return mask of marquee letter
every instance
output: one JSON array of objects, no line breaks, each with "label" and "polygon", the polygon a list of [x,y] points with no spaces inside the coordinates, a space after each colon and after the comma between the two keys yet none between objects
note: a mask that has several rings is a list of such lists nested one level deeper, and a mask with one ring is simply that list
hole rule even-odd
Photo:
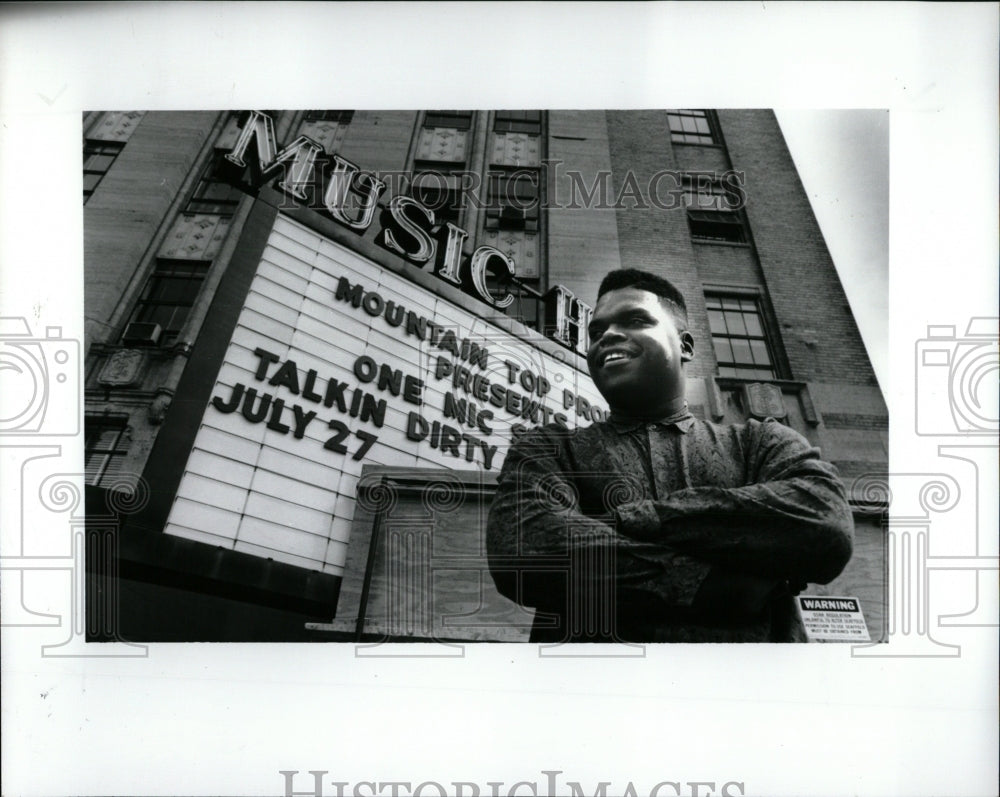
[{"label": "marquee letter", "polygon": [[463,245],[467,237],[467,232],[451,223],[446,221],[447,237],[445,251],[440,270],[438,271],[437,276],[456,285],[461,285],[461,278],[459,274],[459,268]]},{"label": "marquee letter", "polygon": [[[407,215],[407,208],[415,208],[417,213],[423,216],[430,228],[434,226],[434,213],[412,198],[405,196],[395,196],[389,203],[389,210],[393,220],[399,226],[395,234],[392,228],[387,228],[384,233],[385,246],[418,264],[424,264],[436,255],[436,243],[428,231]],[[417,245],[416,251],[407,251],[397,240],[397,232],[402,232],[409,236]]]},{"label": "marquee letter", "polygon": [[502,309],[510,305],[514,299],[513,295],[508,291],[501,298],[491,294],[486,281],[487,267],[493,259],[497,259],[503,264],[504,276],[515,277],[514,262],[504,253],[490,246],[481,246],[473,253],[470,265],[470,269],[472,282],[478,294],[485,302],[498,309]]},{"label": "marquee letter", "polygon": [[[329,178],[329,183],[323,199],[324,206],[334,219],[359,232],[366,230],[374,218],[378,200],[386,184],[370,172],[360,172],[359,167],[337,155],[332,156],[335,167]],[[361,207],[361,213],[357,219],[351,219],[346,214],[346,207],[351,188],[358,189],[362,182],[368,183],[363,195],[364,203]]]},{"label": "marquee letter", "polygon": [[546,318],[555,317],[555,329],[553,337],[564,345],[586,356],[588,345],[587,329],[591,319],[593,310],[591,306],[579,300],[567,289],[561,285],[556,285],[546,295]]},{"label": "marquee letter", "polygon": [[234,386],[232,395],[229,402],[223,402],[219,397],[215,396],[211,399],[211,404],[219,411],[225,413],[230,413],[235,411],[238,407],[243,396],[245,387],[242,383],[238,383]]},{"label": "marquee letter", "polygon": [[257,160],[255,166],[260,172],[262,182],[270,178],[278,167],[290,163],[290,169],[278,186],[301,201],[309,198],[302,187],[310,183],[316,159],[324,151],[321,146],[304,135],[299,137],[284,149],[277,153],[273,121],[270,117],[258,111],[252,111],[245,123],[233,149],[225,158],[239,167],[246,167],[244,159],[251,141],[255,139]]}]

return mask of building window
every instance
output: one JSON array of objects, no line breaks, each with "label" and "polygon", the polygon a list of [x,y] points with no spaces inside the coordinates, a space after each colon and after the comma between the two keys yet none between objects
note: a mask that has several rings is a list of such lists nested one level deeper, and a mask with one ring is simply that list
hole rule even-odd
[{"label": "building window", "polygon": [[501,133],[513,132],[537,136],[541,134],[542,115],[540,111],[502,111],[495,112],[494,125],[494,132]]},{"label": "building window", "polygon": [[144,295],[131,321],[142,323],[156,323],[160,328],[159,345],[170,345],[175,342],[199,293],[212,261],[161,259],[157,260],[156,267],[147,284]]},{"label": "building window", "polygon": [[489,175],[489,190],[486,217],[486,230],[522,230],[526,232],[538,232],[540,202],[538,172],[533,169],[518,169],[516,170],[492,171]]},{"label": "building window", "polygon": [[683,185],[684,199],[690,231],[695,240],[724,242],[744,244],[749,241],[743,216],[738,208],[743,198],[718,182],[703,177],[699,179],[686,179]]},{"label": "building window", "polygon": [[298,129],[298,135],[305,135],[321,146],[326,152],[334,152],[340,149],[354,114],[354,110],[307,110],[304,114]]},{"label": "building window", "polygon": [[775,379],[777,375],[773,353],[765,330],[759,301],[752,297],[717,294],[706,294],[706,304],[710,328],[720,376],[760,379]]},{"label": "building window", "polygon": [[243,196],[243,192],[229,183],[226,178],[227,166],[222,156],[217,154],[209,163],[198,182],[185,208],[185,212],[212,214],[224,216],[233,215],[240,200]]},{"label": "building window", "polygon": [[718,144],[718,139],[708,110],[672,109],[667,111],[667,117],[672,142],[705,145]]},{"label": "building window", "polygon": [[473,111],[444,110],[442,111],[427,111],[424,118],[423,127],[430,128],[450,128],[460,130],[469,130],[471,126]]},{"label": "building window", "polygon": [[434,212],[436,224],[449,221],[457,226],[463,206],[462,181],[465,174],[464,165],[459,163],[422,161],[414,161],[413,176],[410,193],[412,197]]},{"label": "building window", "polygon": [[335,122],[342,125],[350,124],[353,118],[354,110],[306,110],[303,121],[312,122],[317,122],[321,121],[330,122]]},{"label": "building window", "polygon": [[124,147],[124,142],[87,140],[84,145],[83,158],[83,200],[85,205]]},{"label": "building window", "polygon": [[128,451],[127,428],[124,419],[87,416],[85,426],[85,484],[93,486],[102,486],[113,482],[122,472],[125,457]]},{"label": "building window", "polygon": [[735,243],[746,243],[747,239],[744,226],[741,218],[737,212],[698,211],[689,210],[688,215],[689,228],[694,239]]}]

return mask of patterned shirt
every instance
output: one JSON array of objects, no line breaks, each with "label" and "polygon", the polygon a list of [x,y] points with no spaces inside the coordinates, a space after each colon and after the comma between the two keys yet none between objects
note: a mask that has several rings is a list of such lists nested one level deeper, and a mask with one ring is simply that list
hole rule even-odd
[{"label": "patterned shirt", "polygon": [[617,418],[572,432],[550,425],[527,432],[510,450],[501,472],[486,531],[490,568],[499,592],[522,605],[537,608],[530,641],[692,641],[806,641],[793,596],[808,583],[828,583],[842,571],[852,552],[853,520],[838,473],[799,433],[773,420],[722,426],[698,420],[686,412],[654,423]]}]

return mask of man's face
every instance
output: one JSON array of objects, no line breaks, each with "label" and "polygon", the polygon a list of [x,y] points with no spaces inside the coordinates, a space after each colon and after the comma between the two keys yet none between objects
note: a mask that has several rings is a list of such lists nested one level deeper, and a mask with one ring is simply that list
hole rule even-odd
[{"label": "man's face", "polygon": [[589,327],[590,345],[588,352],[588,364],[591,375],[600,392],[613,408],[637,415],[656,417],[674,411],[685,393],[682,364],[693,358],[693,338],[687,331],[679,332],[673,315],[656,294],[635,288],[623,288],[605,293],[598,301]]}]

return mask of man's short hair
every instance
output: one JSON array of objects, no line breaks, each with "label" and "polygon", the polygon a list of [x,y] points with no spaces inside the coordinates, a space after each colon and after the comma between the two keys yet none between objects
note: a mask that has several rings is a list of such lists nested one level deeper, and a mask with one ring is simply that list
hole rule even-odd
[{"label": "man's short hair", "polygon": [[658,296],[670,309],[679,325],[679,331],[685,331],[688,325],[686,304],[683,296],[677,288],[666,279],[655,274],[637,269],[630,268],[611,271],[603,279],[599,287],[597,296],[598,300],[607,292],[626,288],[633,288],[650,292]]}]

